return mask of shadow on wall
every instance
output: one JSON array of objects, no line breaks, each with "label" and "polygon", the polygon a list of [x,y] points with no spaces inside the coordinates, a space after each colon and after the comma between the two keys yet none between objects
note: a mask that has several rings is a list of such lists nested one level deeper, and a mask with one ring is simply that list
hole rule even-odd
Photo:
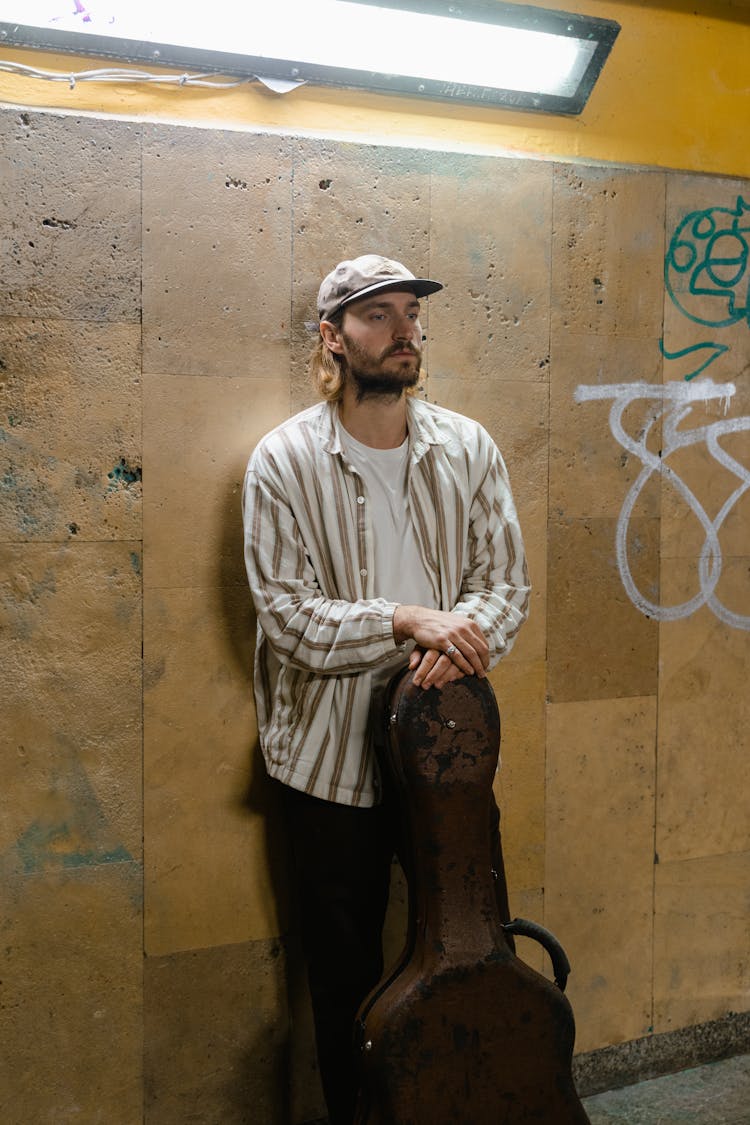
[{"label": "shadow on wall", "polygon": [[286,1011],[282,1014],[264,1013],[259,1020],[255,1010],[246,1010],[247,1023],[252,1025],[230,1074],[216,1103],[222,1107],[222,1125],[292,1125],[322,1118],[325,1112],[315,1055],[312,1017],[307,992],[306,976],[298,942],[292,937],[278,945],[280,968],[286,987]]},{"label": "shadow on wall", "polygon": [[[269,957],[278,981],[279,1010],[248,1013],[250,1031],[237,1064],[225,1086],[226,1107],[234,1111],[231,1121],[254,1123],[261,1119],[272,1125],[283,1125],[320,1116],[323,1110],[315,1053],[313,1025],[304,962],[297,934],[295,907],[290,890],[290,854],[281,819],[281,809],[276,786],[267,776],[257,731],[249,732],[244,788],[236,793],[235,811],[246,818],[259,819],[263,826],[263,841],[259,851],[270,895],[269,913],[278,919],[279,941],[270,943]],[[234,666],[245,691],[252,694],[256,620],[244,566],[241,498],[245,464],[244,457],[225,492],[221,517],[222,538],[218,564],[224,631]],[[246,612],[238,612],[238,606],[246,607]]]},{"label": "shadow on wall", "polygon": [[[221,592],[223,621],[226,638],[243,691],[252,696],[256,619],[244,567],[241,497],[242,486],[236,480],[244,475],[244,461],[241,473],[235,472],[225,494],[221,519],[222,540],[219,553],[218,578]],[[282,932],[288,929],[290,917],[288,866],[289,856],[280,821],[280,811],[272,783],[266,773],[257,730],[249,732],[246,784],[236,803],[245,813],[263,818],[269,879]],[[238,606],[242,606],[247,612],[238,612]]]}]

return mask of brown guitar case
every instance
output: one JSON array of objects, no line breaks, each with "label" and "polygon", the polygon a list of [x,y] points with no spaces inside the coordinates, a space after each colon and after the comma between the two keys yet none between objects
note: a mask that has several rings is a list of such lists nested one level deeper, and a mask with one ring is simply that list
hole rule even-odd
[{"label": "brown guitar case", "polygon": [[[398,963],[365,1000],[357,1017],[356,1044],[361,1064],[361,1092],[356,1125],[520,1125],[533,1122],[553,1125],[585,1125],[589,1120],[576,1094],[571,1071],[574,1034],[573,1012],[562,991],[569,966],[560,946],[543,928],[519,919],[505,926],[497,902],[505,900],[504,871],[492,872],[488,831],[490,801],[500,742],[500,717],[489,681],[470,676],[439,690],[414,687],[409,671],[396,677],[389,691],[385,761],[402,801],[406,854],[402,857],[409,888],[409,922],[406,946]],[[516,957],[508,933],[526,933],[543,941],[551,955],[558,984],[553,984]],[[500,894],[494,880],[503,880]]]}]

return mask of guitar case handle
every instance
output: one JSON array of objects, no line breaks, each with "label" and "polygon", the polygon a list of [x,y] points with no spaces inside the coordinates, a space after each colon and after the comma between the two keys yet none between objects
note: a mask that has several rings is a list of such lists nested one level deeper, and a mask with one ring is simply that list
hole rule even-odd
[{"label": "guitar case handle", "polygon": [[564,949],[552,933],[539,924],[522,918],[516,918],[507,923],[503,924],[503,930],[508,933],[532,938],[541,944],[549,955],[551,959],[555,982],[559,989],[564,993],[571,967]]}]

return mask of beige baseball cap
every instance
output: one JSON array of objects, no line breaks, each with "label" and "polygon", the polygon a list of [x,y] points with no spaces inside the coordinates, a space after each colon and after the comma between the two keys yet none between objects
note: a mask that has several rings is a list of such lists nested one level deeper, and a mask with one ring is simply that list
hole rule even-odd
[{"label": "beige baseball cap", "polygon": [[433,280],[416,278],[402,263],[374,254],[369,254],[339,263],[326,277],[321,284],[318,296],[318,309],[320,320],[326,320],[350,302],[378,291],[398,289],[409,289],[419,298],[443,289],[442,283]]}]

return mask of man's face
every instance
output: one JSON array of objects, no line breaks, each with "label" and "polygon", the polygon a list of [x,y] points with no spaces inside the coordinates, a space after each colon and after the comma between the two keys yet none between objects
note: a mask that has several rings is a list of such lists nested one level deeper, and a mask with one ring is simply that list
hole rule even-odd
[{"label": "man's face", "polygon": [[418,381],[421,364],[422,329],[419,319],[420,306],[417,298],[409,291],[385,291],[347,305],[339,336],[341,352],[348,366],[348,372],[359,400],[375,395],[400,395],[404,389],[415,386]]}]

